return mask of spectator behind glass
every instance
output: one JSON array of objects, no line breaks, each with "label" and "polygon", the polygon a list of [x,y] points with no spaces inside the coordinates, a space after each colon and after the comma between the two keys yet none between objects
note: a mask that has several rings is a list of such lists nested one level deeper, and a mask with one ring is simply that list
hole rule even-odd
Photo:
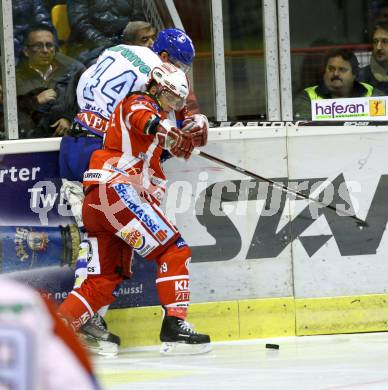
[{"label": "spectator behind glass", "polygon": [[297,95],[294,101],[294,118],[298,120],[301,119],[311,120],[311,101],[314,100],[338,98],[364,97],[369,96],[383,96],[383,92],[366,83],[361,83],[356,80],[359,70],[359,63],[356,56],[350,50],[340,49],[335,49],[328,52],[324,61],[324,71],[321,84],[306,88]]},{"label": "spectator behind glass", "polygon": [[151,48],[155,40],[156,36],[156,30],[150,23],[142,21],[130,21],[126,26],[123,32],[123,43],[128,45],[132,45],[143,46]]},{"label": "spectator behind glass", "polygon": [[385,95],[388,95],[388,22],[386,22],[375,26],[373,33],[372,40],[373,47],[372,54],[369,65],[361,69],[358,78],[359,81],[368,83],[384,92]]},{"label": "spectator behind glass", "polygon": [[12,9],[14,29],[14,38],[15,60],[16,65],[21,60],[23,53],[23,46],[27,31],[32,25],[39,24],[44,24],[52,28],[52,25],[49,14],[42,1],[43,0],[12,0]]},{"label": "spectator behind glass", "polygon": [[69,22],[71,27],[70,44],[70,50],[75,58],[81,51],[102,46],[113,46],[121,42],[121,37],[124,29],[128,21],[139,20],[145,20],[142,4],[142,0],[117,0],[113,2],[102,0],[67,0],[69,18]]},{"label": "spectator behind glass", "polygon": [[54,34],[50,28],[44,25],[34,26],[28,31],[24,47],[25,59],[16,67],[16,80],[17,88],[18,110],[28,114],[33,122],[33,128],[23,131],[19,128],[21,138],[60,136],[69,128],[74,113],[66,111],[64,101],[67,97],[64,92],[66,81],[73,74],[85,68],[82,64],[58,52],[55,46]]},{"label": "spectator behind glass", "polygon": [[[151,48],[154,42],[156,35],[156,30],[150,23],[142,21],[129,21],[124,30],[120,43],[128,45],[132,45],[143,46]],[[81,53],[77,59],[81,62],[87,67],[88,67],[95,63],[99,55],[106,49],[113,46],[109,43]]]}]

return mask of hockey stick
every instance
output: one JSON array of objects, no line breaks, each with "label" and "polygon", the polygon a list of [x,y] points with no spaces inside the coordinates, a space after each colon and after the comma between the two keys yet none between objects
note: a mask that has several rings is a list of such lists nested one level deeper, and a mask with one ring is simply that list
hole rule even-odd
[{"label": "hockey stick", "polygon": [[219,164],[227,167],[233,170],[256,179],[259,179],[266,182],[271,184],[272,186],[280,189],[283,191],[291,193],[301,198],[315,202],[336,212],[341,214],[346,217],[349,217],[355,220],[357,224],[360,228],[369,226],[367,222],[362,220],[356,216],[347,212],[344,210],[338,210],[330,204],[325,203],[319,200],[304,194],[285,185],[277,183],[272,180],[257,174],[238,166],[202,151],[197,150],[199,149],[194,149],[193,154],[197,155]]}]

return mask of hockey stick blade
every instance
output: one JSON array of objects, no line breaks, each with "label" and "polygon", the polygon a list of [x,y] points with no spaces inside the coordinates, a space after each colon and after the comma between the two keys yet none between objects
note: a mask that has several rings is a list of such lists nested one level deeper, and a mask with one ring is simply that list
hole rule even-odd
[{"label": "hockey stick blade", "polygon": [[288,187],[288,186],[277,183],[272,180],[262,176],[238,166],[214,156],[194,148],[193,154],[197,155],[219,164],[250,177],[264,181],[281,190],[287,192],[292,193],[297,196],[301,198],[315,202],[328,208],[345,217],[351,218],[355,220],[360,229],[369,226],[367,222],[361,219],[354,215],[349,213],[344,210],[339,210],[330,204],[328,204]]}]

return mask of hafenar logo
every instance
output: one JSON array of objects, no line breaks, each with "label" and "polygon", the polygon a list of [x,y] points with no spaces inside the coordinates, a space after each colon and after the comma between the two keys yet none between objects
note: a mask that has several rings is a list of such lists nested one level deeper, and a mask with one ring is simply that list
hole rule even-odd
[{"label": "hafenar logo", "polygon": [[328,104],[323,101],[319,101],[314,103],[314,109],[316,118],[325,117],[329,117],[334,118],[343,116],[347,115],[360,116],[366,116],[368,113],[368,108],[367,103],[349,104],[341,104],[335,101]]}]

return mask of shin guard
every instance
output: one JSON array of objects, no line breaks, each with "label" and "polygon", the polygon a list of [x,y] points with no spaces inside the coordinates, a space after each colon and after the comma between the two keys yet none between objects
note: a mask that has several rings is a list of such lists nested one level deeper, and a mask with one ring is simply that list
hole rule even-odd
[{"label": "shin guard", "polygon": [[95,314],[89,304],[84,297],[82,297],[77,291],[72,291],[59,308],[59,315],[68,321],[69,325],[76,331],[91,318]]},{"label": "shin guard", "polygon": [[174,244],[169,246],[157,259],[158,269],[156,282],[158,294],[161,304],[165,307],[168,312],[173,311],[175,316],[179,316],[181,318],[185,318],[190,299],[189,273],[188,266],[191,259],[191,251],[183,239],[179,238]]}]

